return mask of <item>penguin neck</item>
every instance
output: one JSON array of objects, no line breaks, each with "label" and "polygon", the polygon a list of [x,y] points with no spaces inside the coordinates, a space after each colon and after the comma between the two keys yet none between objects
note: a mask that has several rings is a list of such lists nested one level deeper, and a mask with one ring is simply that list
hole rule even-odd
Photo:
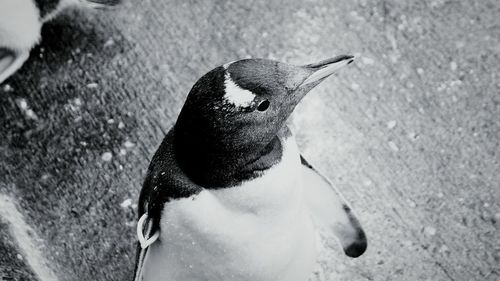
[{"label": "penguin neck", "polygon": [[32,1],[36,4],[40,12],[40,18],[44,21],[52,19],[60,9],[62,7],[61,2],[63,1],[55,0],[36,0]]},{"label": "penguin neck", "polygon": [[176,160],[183,171],[192,181],[205,188],[210,189],[215,189],[226,188],[240,185],[244,181],[259,177],[263,172],[272,167],[280,161],[283,153],[282,140],[292,135],[285,125],[268,143],[237,149],[230,146],[220,146],[209,141],[210,137],[199,135],[200,131],[190,133],[184,132],[177,132],[177,128],[174,128],[174,148]]}]

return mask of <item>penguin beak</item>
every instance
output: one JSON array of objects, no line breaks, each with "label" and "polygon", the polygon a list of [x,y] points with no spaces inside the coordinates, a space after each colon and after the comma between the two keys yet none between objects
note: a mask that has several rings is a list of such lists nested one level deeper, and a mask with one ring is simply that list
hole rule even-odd
[{"label": "penguin beak", "polygon": [[354,56],[350,55],[340,55],[332,58],[315,63],[302,66],[302,68],[306,69],[308,73],[307,77],[304,80],[299,86],[299,88],[306,88],[311,89],[325,79],[335,73],[340,69],[354,61]]}]

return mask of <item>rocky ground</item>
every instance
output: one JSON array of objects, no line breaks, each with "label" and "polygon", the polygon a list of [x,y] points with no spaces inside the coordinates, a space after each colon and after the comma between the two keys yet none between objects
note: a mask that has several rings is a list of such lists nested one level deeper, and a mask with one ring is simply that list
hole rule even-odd
[{"label": "rocky ground", "polygon": [[[114,11],[74,11],[66,13],[44,27],[42,41],[23,68],[0,87],[0,275],[5,280],[79,280],[130,280],[133,272],[137,198],[149,160],[167,131],[173,123],[192,84],[205,72],[225,62],[248,57],[265,57],[302,65],[339,54],[355,54],[358,60],[337,76],[326,81],[302,102],[293,118],[293,125],[301,150],[320,170],[324,171],[352,203],[369,237],[369,250],[359,259],[346,258],[334,243],[322,252],[315,280],[482,280],[500,280],[500,50],[500,2],[495,0],[475,1],[432,0],[420,1],[307,1],[129,1]],[[32,264],[38,255],[44,259]]]}]

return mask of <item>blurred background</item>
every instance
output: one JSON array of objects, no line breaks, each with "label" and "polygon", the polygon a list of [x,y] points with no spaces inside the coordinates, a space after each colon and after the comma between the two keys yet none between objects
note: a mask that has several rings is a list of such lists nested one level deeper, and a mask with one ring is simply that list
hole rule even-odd
[{"label": "blurred background", "polygon": [[[334,242],[322,251],[314,280],[500,280],[500,2],[495,0],[476,1],[440,0],[413,1],[317,0],[287,1],[143,1],[129,1],[112,11],[68,11],[43,27],[41,43],[31,52],[31,57],[19,72],[0,85],[0,196],[0,280],[131,280],[135,261],[135,229],[138,195],[151,157],[175,119],[190,88],[199,77],[214,67],[230,61],[250,57],[268,58],[298,64],[306,64],[341,54],[354,54],[358,59],[338,75],[325,81],[301,103],[291,121],[300,147],[305,156],[331,179],[352,204],[369,238],[369,250],[359,259],[348,259]],[[19,244],[12,233],[25,223],[28,242]],[[32,260],[38,260],[45,273],[34,273]],[[35,259],[23,247],[37,248],[40,256]]]}]

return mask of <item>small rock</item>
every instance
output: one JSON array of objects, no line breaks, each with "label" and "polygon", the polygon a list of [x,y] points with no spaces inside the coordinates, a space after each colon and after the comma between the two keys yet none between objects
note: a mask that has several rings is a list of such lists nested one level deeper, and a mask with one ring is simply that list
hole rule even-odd
[{"label": "small rock", "polygon": [[81,106],[82,104],[82,102],[80,98],[75,98],[73,101],[76,106]]},{"label": "small rock", "polygon": [[119,205],[123,208],[127,208],[131,206],[132,204],[132,199],[129,198],[125,200]]},{"label": "small rock", "polygon": [[109,47],[114,45],[115,43],[113,39],[114,38],[110,38],[105,42],[104,47]]},{"label": "small rock", "polygon": [[413,200],[409,199],[407,199],[408,204],[411,208],[415,208],[417,205]]},{"label": "small rock", "polygon": [[354,90],[358,90],[360,88],[359,84],[355,83],[352,83],[351,85],[351,89]]},{"label": "small rock", "polygon": [[107,152],[103,153],[101,157],[102,161],[108,162],[112,160],[112,153],[110,152]]},{"label": "small rock", "polygon": [[136,145],[132,142],[127,140],[127,141],[124,142],[125,149],[126,148],[131,148],[135,146]]},{"label": "small rock", "polygon": [[424,73],[424,70],[421,68],[417,68],[417,72],[420,76],[421,75]]},{"label": "small rock", "polygon": [[450,63],[450,68],[452,71],[456,71],[458,66],[457,67],[457,63],[453,61]]},{"label": "small rock", "polygon": [[391,149],[396,152],[400,151],[399,150],[399,148],[393,141],[389,141],[388,144]]},{"label": "small rock", "polygon": [[6,92],[12,92],[13,90],[13,89],[9,84],[5,84],[3,87],[3,91]]},{"label": "small rock", "polygon": [[408,136],[410,139],[411,140],[413,141],[417,139],[418,138],[418,134],[414,132],[410,132],[409,131]]},{"label": "small rock", "polygon": [[426,233],[429,236],[434,236],[437,232],[437,231],[434,227],[430,226],[428,226],[424,228],[425,235]]},{"label": "small rock", "polygon": [[22,110],[26,110],[28,109],[28,105],[26,100],[23,98],[22,98],[18,100],[18,104],[19,106]]},{"label": "small rock", "polygon": [[121,120],[118,125],[118,129],[121,129],[125,128],[125,125]]},{"label": "small rock", "polygon": [[23,259],[22,255],[20,254],[18,254],[16,255],[17,259],[22,261]]},{"label": "small rock", "polygon": [[397,125],[397,121],[393,120],[392,120],[388,122],[387,123],[387,127],[388,129],[392,129]]},{"label": "small rock", "polygon": [[94,89],[98,87],[98,84],[96,83],[90,83],[85,86],[90,89]]},{"label": "small rock", "polygon": [[28,109],[27,111],[26,109],[26,113],[25,111],[27,117],[33,120],[37,120],[38,118],[34,111],[32,109]]},{"label": "small rock", "polygon": [[112,119],[108,119],[107,122],[109,124],[114,124],[115,122],[115,120],[111,118]]},{"label": "small rock", "polygon": [[442,253],[446,253],[450,251],[448,247],[444,244],[439,248],[439,252]]},{"label": "small rock", "polygon": [[121,148],[119,152],[119,154],[123,156],[127,154],[127,151],[125,149]]}]

